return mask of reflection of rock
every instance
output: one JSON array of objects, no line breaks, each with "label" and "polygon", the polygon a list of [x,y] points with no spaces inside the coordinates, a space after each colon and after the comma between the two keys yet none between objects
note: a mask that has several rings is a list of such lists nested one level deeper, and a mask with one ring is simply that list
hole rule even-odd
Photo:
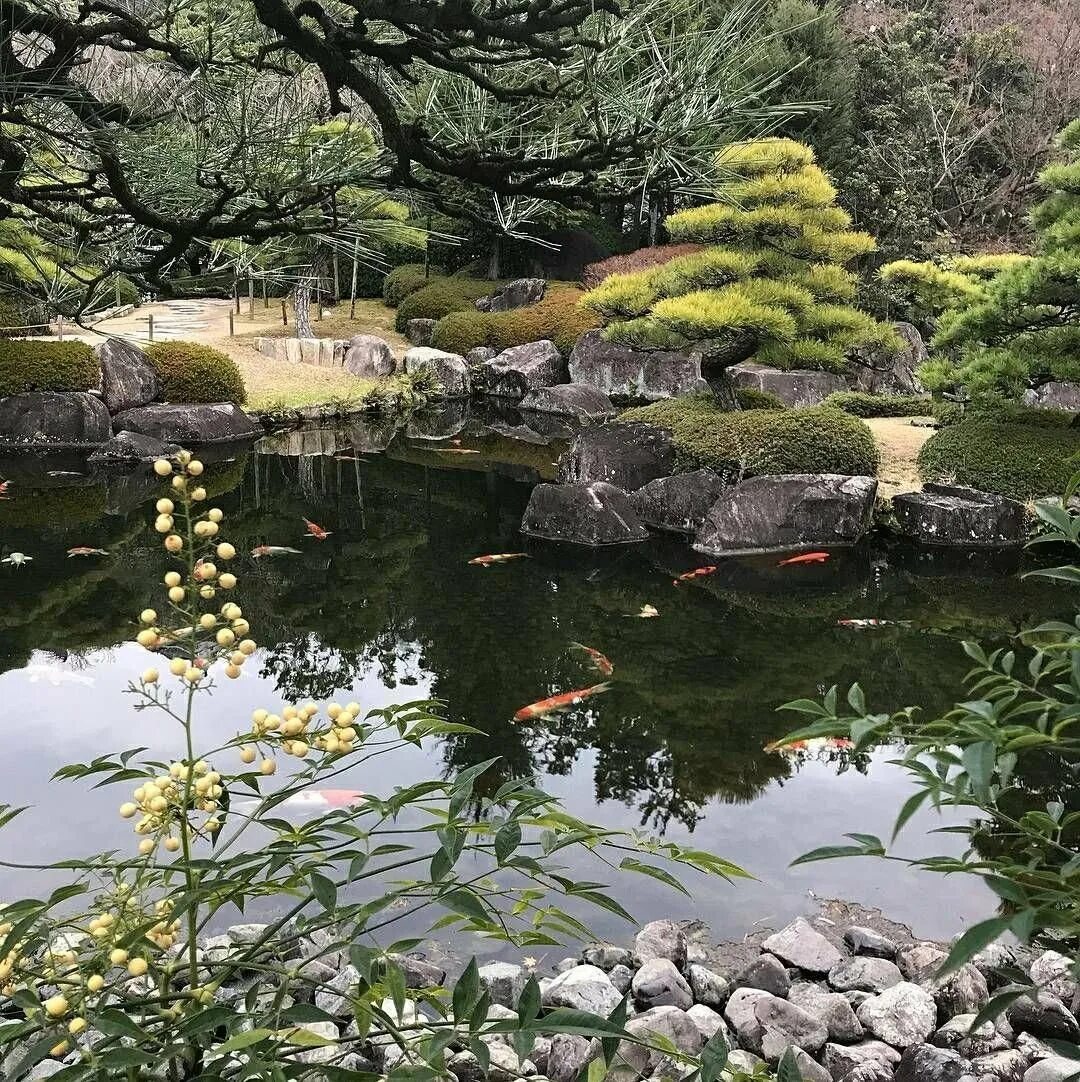
[{"label": "reflection of rock", "polygon": [[566,382],[566,366],[556,346],[549,340],[541,340],[506,349],[495,357],[482,363],[474,373],[474,388],[486,394],[514,399],[520,399],[537,390]]},{"label": "reflection of rock", "polygon": [[344,369],[353,375],[364,378],[377,379],[392,375],[395,369],[395,360],[389,344],[377,336],[365,334],[360,334],[352,337],[344,354],[343,363]]},{"label": "reflection of rock", "polygon": [[153,405],[128,410],[112,419],[115,432],[129,431],[183,444],[197,444],[227,442],[254,438],[261,435],[261,431],[237,404],[228,402],[207,404]]},{"label": "reflection of rock", "polygon": [[694,543],[696,551],[717,555],[779,551],[815,546],[853,545],[862,537],[869,525],[877,484],[875,478],[822,474],[786,474],[751,478],[723,491],[711,510]]},{"label": "reflection of rock", "polygon": [[66,449],[95,447],[107,441],[111,434],[108,410],[102,400],[88,393],[65,393],[42,391],[0,397],[0,446],[37,447],[44,449]]},{"label": "reflection of rock", "polygon": [[695,472],[658,478],[630,494],[630,501],[644,523],[653,528],[691,534],[698,530],[725,486],[723,480],[713,470],[703,469]]},{"label": "reflection of rock", "polygon": [[520,528],[524,534],[542,539],[588,545],[622,544],[647,540],[649,534],[634,512],[624,492],[610,484],[596,482],[589,484],[540,484],[533,491]]},{"label": "reflection of rock", "polygon": [[[480,437],[491,434],[535,445],[547,445],[554,438],[564,438],[561,424],[557,435],[549,436],[531,423],[533,416],[542,421],[541,415],[533,415],[527,420],[515,403],[496,398],[479,398],[471,402],[469,432],[471,436]],[[552,418],[556,422],[562,419]]]},{"label": "reflection of rock", "polygon": [[157,438],[127,431],[115,435],[106,443],[91,454],[87,461],[89,465],[111,465],[149,462],[160,457],[171,457],[181,449],[177,444],[165,442]]},{"label": "reflection of rock", "polygon": [[1001,496],[964,487],[927,483],[920,492],[900,493],[893,498],[893,508],[900,533],[926,544],[971,547],[1008,547],[1021,545],[1026,537],[1026,510],[1021,504]]},{"label": "reflection of rock", "polygon": [[928,359],[928,352],[919,331],[909,323],[899,322],[893,325],[904,346],[897,354],[890,356],[876,350],[855,351],[855,376],[852,384],[856,390],[883,395],[917,395],[925,393],[925,389],[915,373],[916,369]]},{"label": "reflection of rock", "polygon": [[569,416],[580,420],[592,418],[613,416],[616,411],[610,399],[598,389],[587,385],[569,383],[538,389],[529,393],[521,402],[521,409],[539,412]]},{"label": "reflection of rock", "polygon": [[407,437],[420,440],[441,440],[455,436],[464,430],[469,419],[469,399],[459,399],[447,402],[438,409],[427,409],[418,411],[410,415],[407,421],[405,431]]},{"label": "reflection of rock", "polygon": [[560,478],[569,482],[606,482],[632,492],[657,478],[669,476],[676,466],[671,433],[655,426],[639,423],[613,423],[589,427],[581,431],[559,463]]},{"label": "reflection of rock", "polygon": [[599,389],[616,401],[653,401],[698,391],[708,391],[708,386],[702,377],[700,353],[685,354],[666,351],[644,351],[604,340],[600,329],[585,332],[576,344],[569,359],[569,373],[571,382],[588,384]]},{"label": "reflection of rock", "polygon": [[334,429],[307,427],[300,427],[262,437],[258,442],[255,449],[259,454],[271,454],[297,457],[331,455],[339,449],[340,440],[338,432]]},{"label": "reflection of rock", "polygon": [[110,413],[117,413],[129,408],[145,405],[158,397],[161,387],[157,372],[141,349],[120,339],[108,339],[98,347],[97,353],[101,367],[103,398]]},{"label": "reflection of rock", "polygon": [[386,450],[396,435],[400,427],[400,420],[394,415],[376,414],[369,417],[351,421],[344,430],[344,437],[346,448],[362,453],[376,453]]},{"label": "reflection of rock", "polygon": [[744,362],[726,369],[736,387],[747,388],[773,394],[789,407],[805,407],[819,404],[831,393],[847,390],[847,383],[841,376],[821,371],[797,370],[785,371],[750,362]]},{"label": "reflection of rock", "polygon": [[481,312],[503,312],[534,304],[543,299],[546,289],[546,281],[541,278],[521,278],[509,282],[495,290],[490,294],[475,301],[475,308]]},{"label": "reflection of rock", "polygon": [[434,381],[433,397],[453,398],[469,396],[471,389],[470,375],[464,360],[460,355],[446,352],[429,347],[413,347],[406,352],[404,359],[405,371],[410,374],[425,371],[431,371]]}]

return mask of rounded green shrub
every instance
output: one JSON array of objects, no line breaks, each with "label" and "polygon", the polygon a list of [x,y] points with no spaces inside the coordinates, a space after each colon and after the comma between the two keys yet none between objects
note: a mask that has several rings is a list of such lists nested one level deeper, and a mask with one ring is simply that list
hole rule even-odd
[{"label": "rounded green shrub", "polygon": [[[28,306],[13,297],[0,297],[0,337],[21,337],[27,333],[28,326],[36,321],[33,317]],[[32,333],[41,333],[36,330]]]},{"label": "rounded green shrub", "polygon": [[750,387],[738,387],[735,392],[736,401],[742,410],[777,409],[783,409],[787,408],[786,404],[774,393]]},{"label": "rounded green shrub", "polygon": [[163,385],[162,399],[174,403],[205,403],[231,401],[242,404],[246,399],[246,390],[241,372],[235,362],[222,352],[202,344],[183,341],[149,343],[145,350],[147,356],[157,371]]},{"label": "rounded green shrub", "polygon": [[474,301],[490,293],[499,283],[466,278],[439,278],[406,296],[397,307],[395,326],[399,333],[404,333],[409,321],[420,318],[437,320],[452,312],[475,310]]},{"label": "rounded green shrub", "polygon": [[66,341],[0,340],[0,397],[32,391],[85,391],[97,386],[99,379],[99,365],[91,347],[84,342]]},{"label": "rounded green shrub", "polygon": [[831,473],[847,475],[876,475],[880,455],[871,432],[860,420],[833,408],[820,407],[723,411],[711,394],[682,396],[625,411],[621,419],[641,421],[671,430],[678,460],[687,468],[711,467],[725,474],[753,475],[787,473]]},{"label": "rounded green shrub", "polygon": [[386,275],[382,285],[382,295],[385,303],[390,307],[396,307],[409,295],[441,279],[442,275],[437,268],[431,267],[426,271],[423,263],[406,263],[396,267]]},{"label": "rounded green shrub", "polygon": [[1043,407],[1030,406],[1013,400],[992,397],[973,401],[966,404],[944,401],[935,402],[933,413],[936,420],[944,426],[973,421],[992,422],[1054,428],[1072,426],[1076,415],[1069,411]]},{"label": "rounded green shrub", "polygon": [[930,416],[932,408],[932,400],[929,396],[906,395],[884,395],[855,391],[841,391],[830,394],[823,403],[858,417],[879,417]]},{"label": "rounded green shrub", "polygon": [[938,430],[923,446],[918,457],[919,471],[924,481],[958,484],[1024,501],[1045,496],[1060,495],[1080,465],[1080,429],[1008,423],[980,420],[966,420]]}]

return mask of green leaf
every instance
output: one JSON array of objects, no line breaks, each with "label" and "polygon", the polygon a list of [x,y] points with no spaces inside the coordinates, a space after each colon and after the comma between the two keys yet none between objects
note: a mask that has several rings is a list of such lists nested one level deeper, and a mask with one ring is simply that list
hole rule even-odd
[{"label": "green leaf", "polygon": [[310,880],[312,891],[315,897],[327,911],[333,911],[337,905],[337,888],[333,881],[318,872],[311,874]]},{"label": "green leaf", "polygon": [[1012,918],[1007,916],[991,918],[978,923],[969,928],[956,940],[945,961],[937,973],[937,978],[942,979],[962,967],[976,954],[998,938],[1008,929]]},{"label": "green leaf", "polygon": [[437,898],[441,904],[455,912],[481,923],[489,923],[489,914],[477,897],[467,889],[455,889],[444,892]]},{"label": "green leaf", "polygon": [[[993,777],[996,758],[996,747],[992,741],[979,741],[964,747],[962,755],[962,764],[976,790],[986,791]],[[969,707],[974,704],[963,704]]]},{"label": "green leaf", "polygon": [[453,989],[452,998],[452,1006],[455,1019],[459,1021],[468,1016],[477,997],[479,990],[479,979],[478,968],[475,957],[472,957]]},{"label": "green leaf", "polygon": [[268,1039],[274,1035],[273,1029],[257,1028],[252,1030],[236,1034],[222,1044],[216,1047],[215,1051],[220,1054],[228,1053],[251,1047]]},{"label": "green leaf", "polygon": [[526,1025],[531,1022],[539,1015],[541,1000],[539,986],[534,974],[530,974],[517,1003],[517,1013],[522,1022]]},{"label": "green leaf", "polygon": [[911,818],[931,795],[930,789],[920,789],[905,801],[897,818],[893,830],[891,839],[893,843],[903,828]]},{"label": "green leaf", "polygon": [[785,1051],[778,1065],[776,1078],[777,1082],[802,1082],[802,1076],[797,1064],[793,1048],[789,1046]]},{"label": "green leaf", "polygon": [[1026,988],[1003,992],[991,998],[977,1014],[969,1027],[969,1032],[975,1032],[986,1022],[995,1020],[1001,1014],[1014,1002],[1023,996],[1031,994],[1032,988]]},{"label": "green leaf", "polygon": [[811,851],[802,855],[790,863],[792,867],[817,861],[853,857],[860,857],[880,855],[879,853],[870,852],[864,846],[826,846]]},{"label": "green leaf", "polygon": [[723,1035],[722,1030],[718,1029],[705,1045],[700,1054],[700,1082],[712,1082],[719,1077],[729,1058],[730,1049]]},{"label": "green leaf", "polygon": [[150,1033],[136,1024],[126,1012],[115,1008],[110,1008],[102,1011],[94,1016],[94,1026],[104,1034],[111,1037],[130,1037],[140,1042],[154,1042]]},{"label": "green leaf", "polygon": [[497,832],[494,841],[494,851],[497,862],[501,865],[510,857],[520,844],[522,837],[521,826],[515,821],[506,822]]},{"label": "green leaf", "polygon": [[675,889],[689,897],[690,892],[683,883],[665,869],[638,860],[627,856],[620,863],[619,868],[632,871],[649,876]]}]

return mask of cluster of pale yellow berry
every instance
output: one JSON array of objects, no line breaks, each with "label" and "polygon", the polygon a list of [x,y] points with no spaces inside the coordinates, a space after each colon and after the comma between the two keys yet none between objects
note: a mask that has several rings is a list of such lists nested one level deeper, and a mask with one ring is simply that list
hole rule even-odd
[{"label": "cluster of pale yellow berry", "polygon": [[[312,748],[332,754],[343,754],[352,750],[359,735],[354,724],[361,710],[359,703],[352,702],[344,706],[331,702],[325,710],[331,724],[323,730],[315,730],[319,709],[313,702],[298,706],[285,706],[280,715],[261,708],[254,711],[252,717],[252,736],[256,742],[276,743],[282,752],[300,759],[306,758]],[[253,764],[258,756],[255,748],[247,744],[241,748],[240,757],[245,764]],[[259,770],[266,775],[275,773],[277,763],[271,758],[263,758]]]},{"label": "cluster of pale yellow berry", "polygon": [[165,851],[175,852],[181,849],[182,841],[174,832],[191,831],[185,803],[209,816],[202,825],[202,830],[212,835],[222,826],[215,814],[223,791],[220,774],[212,769],[205,761],[200,760],[190,765],[180,762],[170,763],[169,774],[145,782],[133,791],[133,801],[122,804],[118,812],[122,818],[131,819],[140,816],[134,826],[135,833],[144,836],[139,845],[139,854],[150,855],[162,841]]}]

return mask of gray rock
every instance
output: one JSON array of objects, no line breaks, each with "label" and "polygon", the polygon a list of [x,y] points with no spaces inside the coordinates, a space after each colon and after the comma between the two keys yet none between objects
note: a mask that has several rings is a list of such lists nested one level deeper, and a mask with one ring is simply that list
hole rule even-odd
[{"label": "gray rock", "polygon": [[728,1055],[728,1065],[733,1069],[749,1075],[753,1075],[765,1067],[765,1061],[752,1053],[742,1049],[733,1049]]},{"label": "gray rock", "polygon": [[437,320],[428,318],[415,318],[407,321],[405,327],[405,335],[410,344],[416,346],[430,346]]},{"label": "gray rock", "polygon": [[1021,996],[1007,1007],[1004,1014],[1017,1033],[1027,1032],[1039,1038],[1067,1040],[1075,1042],[1080,1036],[1080,1028],[1075,1017],[1059,998],[1045,991],[1039,991],[1033,996],[1029,995]]},{"label": "gray rock", "polygon": [[1026,404],[1042,408],[1056,409],[1071,412],[1080,412],[1080,384],[1060,381],[1049,381],[1035,388],[1028,389],[1023,396]]},{"label": "gray rock", "polygon": [[797,918],[793,923],[762,941],[762,949],[775,955],[785,962],[809,973],[826,974],[843,959],[843,955],[829,940],[803,918]]},{"label": "gray rock", "polygon": [[971,548],[1001,548],[1021,545],[1027,537],[1026,512],[1024,506],[1002,496],[965,487],[926,483],[920,492],[899,493],[893,499],[893,509],[898,532],[922,544]]},{"label": "gray rock", "polygon": [[265,924],[250,923],[232,926],[226,929],[226,934],[231,942],[238,945],[251,945],[256,943],[264,937],[269,926]]},{"label": "gray rock", "polygon": [[581,1071],[602,1051],[599,1041],[591,1041],[583,1036],[564,1034],[556,1034],[552,1036],[548,1060],[547,1075],[551,1082],[575,1082]]},{"label": "gray rock", "polygon": [[857,1013],[858,1020],[871,1036],[902,1049],[924,1043],[935,1030],[937,1021],[936,1005],[932,997],[925,989],[908,982],[902,982],[863,1003]]},{"label": "gray rock", "polygon": [[861,990],[852,990],[841,993],[856,1012],[860,1006],[869,999],[873,997],[873,993],[866,992]]},{"label": "gray rock", "polygon": [[497,356],[499,351],[493,348],[485,346],[478,346],[468,351],[465,355],[465,359],[467,364],[470,368],[474,368]]},{"label": "gray rock", "polygon": [[652,528],[678,533],[693,534],[700,529],[708,513],[726,486],[721,476],[708,468],[659,478],[630,493],[630,500],[642,521]]},{"label": "gray rock", "polygon": [[115,416],[111,422],[114,432],[133,432],[189,447],[194,445],[224,443],[253,439],[263,432],[236,403],[223,402],[204,404],[155,404],[128,410]]},{"label": "gray rock", "polygon": [[733,555],[781,551],[807,547],[854,545],[868,529],[878,484],[874,478],[821,474],[788,474],[753,477],[724,490],[710,511],[694,542],[694,550],[713,555]]},{"label": "gray rock", "polygon": [[1077,1075],[1080,1070],[1080,1061],[1057,1056],[1053,1056],[1041,1060],[1030,1066],[1023,1076],[1023,1082],[1065,1082]]},{"label": "gray rock", "polygon": [[906,981],[932,981],[936,972],[947,957],[947,953],[938,944],[924,942],[915,944],[900,951],[897,957],[897,964]]},{"label": "gray rock", "polygon": [[1031,963],[1030,972],[1031,979],[1067,1004],[1071,1004],[1077,995],[1077,982],[1071,972],[1071,960],[1059,952],[1048,950],[1041,954]]},{"label": "gray rock", "polygon": [[697,1027],[703,1038],[707,1043],[717,1032],[721,1032],[725,1041],[730,1047],[731,1043],[730,1033],[722,1016],[716,1011],[702,1004],[695,1004],[686,1012]]},{"label": "gray rock", "polygon": [[1019,945],[1011,945],[999,941],[989,945],[973,957],[972,962],[984,976],[990,989],[996,989],[1010,982],[1012,978],[999,972],[1005,968],[1027,969],[1030,963],[1027,950]]},{"label": "gray rock", "polygon": [[622,994],[627,993],[631,988],[633,976],[633,971],[628,966],[622,965],[616,965],[607,971],[609,978],[618,991]]},{"label": "gray rock", "polygon": [[734,982],[737,987],[758,988],[781,998],[787,998],[791,985],[791,979],[786,969],[780,961],[771,954],[763,954],[755,960],[735,978]]},{"label": "gray rock", "polygon": [[742,1046],[752,1050],[756,1047],[760,1052],[761,1027],[757,1019],[756,1010],[757,1005],[762,999],[773,998],[770,993],[756,989],[740,989],[735,990],[729,998],[723,1012],[726,1020],[735,1031]]},{"label": "gray rock", "polygon": [[335,1017],[352,1019],[353,1015],[353,996],[359,981],[359,971],[350,964],[339,970],[329,983],[328,987],[317,990],[315,994],[315,1005]]},{"label": "gray rock", "polygon": [[598,388],[617,402],[655,401],[694,392],[707,391],[709,386],[702,377],[702,357],[700,353],[682,353],[667,351],[646,351],[604,340],[602,330],[585,332],[575,345],[569,360],[569,374],[572,382],[588,384]]},{"label": "gray rock", "polygon": [[507,1008],[514,1008],[530,976],[522,966],[504,962],[493,962],[479,968],[479,979],[489,993],[492,1003]]},{"label": "gray rock", "polygon": [[722,1008],[730,993],[731,987],[728,981],[723,977],[707,967],[697,963],[690,963],[687,968],[690,986],[696,1002],[717,1009]]},{"label": "gray rock", "polygon": [[844,378],[832,373],[810,370],[780,370],[750,362],[743,362],[726,368],[727,373],[736,386],[773,394],[789,407],[801,407],[819,405],[829,394],[848,390],[848,385]]},{"label": "gray rock", "polygon": [[670,920],[656,920],[645,925],[635,937],[633,953],[640,965],[656,958],[668,959],[681,971],[686,967],[688,944],[686,933],[678,923]]},{"label": "gray rock", "polygon": [[653,958],[643,964],[634,976],[632,982],[632,991],[635,1002],[641,1009],[648,1009],[664,1006],[674,1006],[686,1011],[693,1003],[693,996],[689,985],[672,961],[665,958]]},{"label": "gray rock", "polygon": [[[297,1062],[310,1065],[316,1065],[329,1063],[337,1059],[341,1053],[341,1047],[336,1043],[308,1048],[293,1054],[292,1058]],[[337,1042],[339,1038],[339,1028],[331,1022],[307,1022],[299,1024],[297,1028],[329,1041]]]},{"label": "gray rock", "polygon": [[889,355],[879,350],[856,350],[853,359],[854,374],[853,389],[869,393],[887,395],[916,395],[925,393],[924,387],[916,374],[916,369],[928,359],[928,352],[920,332],[908,322],[898,322],[893,325],[904,346],[897,354]]},{"label": "gray rock", "polygon": [[153,437],[125,431],[117,433],[88,457],[87,464],[104,466],[115,465],[130,465],[136,463],[147,463],[161,457],[170,458],[181,450],[178,444],[164,442]]},{"label": "gray rock", "polygon": [[592,965],[609,972],[616,966],[628,967],[633,965],[633,953],[628,949],[617,945],[598,943],[586,947],[582,953],[582,961],[587,964]]},{"label": "gray rock", "polygon": [[[489,1059],[488,1078],[493,1082],[510,1082],[519,1078],[527,1073],[515,1050],[508,1044],[501,1042],[489,1044]],[[534,1068],[531,1073],[536,1073]]]},{"label": "gray rock", "polygon": [[848,1073],[842,1076],[842,1082],[894,1082],[894,1072],[891,1066],[875,1061],[858,1066]]},{"label": "gray rock", "polygon": [[490,294],[474,301],[477,311],[488,313],[502,312],[532,305],[543,299],[546,289],[546,281],[541,278],[519,278],[499,287]]},{"label": "gray rock", "polygon": [[962,967],[943,981],[935,981],[931,990],[942,1017],[950,1017],[960,1014],[975,1014],[988,1002],[989,994],[985,979],[977,968],[969,963]]},{"label": "gray rock", "polygon": [[613,417],[616,411],[610,399],[601,390],[585,384],[566,383],[557,385],[539,388],[528,393],[520,402],[520,410],[555,414],[582,420]]},{"label": "gray rock", "polygon": [[156,371],[145,353],[137,346],[119,339],[108,339],[95,349],[101,368],[102,390],[104,402],[110,413],[116,413],[153,402],[161,392],[161,383]]},{"label": "gray rock", "polygon": [[396,959],[402,967],[406,980],[406,987],[411,989],[440,987],[445,980],[446,974],[445,969],[428,961],[423,957],[415,955],[409,955]]},{"label": "gray rock", "polygon": [[[1022,1082],[1030,1063],[1029,1059],[1019,1051],[1011,1049],[1005,1049],[981,1055],[971,1059],[969,1070],[979,1082]],[[1075,1062],[1074,1069],[1080,1072],[1080,1062]]]},{"label": "gray rock", "polygon": [[[662,1006],[651,1009],[628,1020],[625,1027],[627,1032],[640,1039],[647,1039],[651,1036],[664,1038],[672,1042],[679,1050],[692,1055],[700,1051],[705,1041],[698,1027],[686,1012],[672,1006]],[[652,1074],[666,1057],[663,1052],[626,1041],[619,1043],[616,1064],[629,1066],[643,1077]]]},{"label": "gray rock", "polygon": [[773,995],[755,1002],[755,1017],[761,1029],[760,1046],[761,1053],[768,1062],[778,1062],[788,1047],[796,1046],[813,1053],[822,1049],[828,1040],[828,1032],[826,1026],[812,1015],[791,1003]]},{"label": "gray rock", "polygon": [[482,1082],[485,1076],[478,1059],[471,1051],[462,1051],[452,1056],[447,1063],[448,1070],[461,1082]]},{"label": "gray rock", "polygon": [[459,355],[442,351],[429,347],[412,347],[404,355],[404,366],[406,373],[412,374],[424,371],[431,371],[434,384],[433,397],[452,398],[469,397],[472,387],[470,372],[463,358]]},{"label": "gray rock", "polygon": [[795,1047],[793,1051],[795,1062],[801,1078],[801,1082],[832,1082],[832,1076],[825,1068],[811,1057],[805,1050]]},{"label": "gray rock", "polygon": [[56,1060],[46,1059],[34,1065],[24,1077],[25,1082],[43,1082],[43,1080],[51,1077],[64,1068],[64,1064]]},{"label": "gray rock", "polygon": [[539,1073],[546,1076],[548,1072],[550,1055],[552,1044],[552,1039],[544,1036],[535,1037],[531,1048],[528,1052],[528,1057],[536,1067]]},{"label": "gray rock", "polygon": [[55,450],[93,448],[105,443],[112,434],[108,410],[102,400],[88,393],[66,393],[42,391],[0,397],[0,447],[40,447]]},{"label": "gray rock", "polygon": [[540,340],[507,349],[472,370],[474,390],[501,398],[521,400],[532,392],[567,382],[565,363],[556,346],[550,340]]},{"label": "gray rock", "polygon": [[901,982],[903,977],[898,967],[888,959],[873,957],[858,957],[843,960],[831,969],[828,976],[829,985],[840,991],[861,990],[877,994]]},{"label": "gray rock", "polygon": [[[1040,1039],[1028,1033],[1024,1032],[1017,1035],[1013,1041],[1015,1048],[1027,1057],[1030,1063],[1053,1057],[1055,1053],[1051,1047]],[[999,1018],[998,1023],[1004,1020]]]},{"label": "gray rock", "polygon": [[540,484],[534,488],[522,520],[521,531],[526,535],[547,540],[594,546],[641,542],[648,539],[648,532],[631,507],[625,493],[615,486],[601,482],[587,484]]},{"label": "gray rock", "polygon": [[607,1016],[621,1000],[621,996],[603,970],[591,965],[579,965],[558,975],[543,993],[542,999],[545,1006],[556,1007],[567,1007]]},{"label": "gray rock", "polygon": [[968,1058],[1002,1050],[1008,1047],[1008,1042],[997,1030],[992,1022],[983,1023],[973,1034],[970,1028],[976,1017],[974,1013],[956,1015],[936,1030],[931,1040],[933,1044],[939,1047],[954,1049],[961,1055]]},{"label": "gray rock", "polygon": [[878,1040],[867,1040],[862,1042],[848,1046],[832,1043],[826,1044],[821,1057],[823,1065],[830,1071],[834,1079],[846,1079],[849,1073],[864,1065],[879,1064],[887,1068],[891,1079],[895,1065],[901,1060],[901,1054],[889,1045]]},{"label": "gray rock", "polygon": [[852,1043],[862,1040],[864,1032],[852,1006],[845,997],[814,984],[798,982],[791,986],[788,995],[788,1000],[822,1021],[827,1027],[830,1041],[841,1043]]},{"label": "gray rock", "polygon": [[917,1044],[907,1049],[902,1057],[895,1076],[897,1082],[957,1082],[966,1072],[967,1062],[954,1051],[940,1048],[927,1044]]},{"label": "gray rock", "polygon": [[887,937],[870,928],[859,926],[853,926],[845,931],[843,936],[845,943],[855,956],[869,956],[890,959],[894,959],[898,949],[897,944]]},{"label": "gray rock", "polygon": [[602,481],[632,492],[659,478],[670,476],[675,468],[675,455],[671,435],[667,430],[643,423],[612,423],[588,427],[576,435],[569,449],[559,460],[559,479],[565,482],[585,483]]},{"label": "gray rock", "polygon": [[[394,374],[396,365],[391,346],[384,340],[374,335],[360,334],[352,337],[344,353],[343,366],[346,371],[358,377],[373,379],[383,378]],[[417,341],[416,345],[426,345]]]}]

